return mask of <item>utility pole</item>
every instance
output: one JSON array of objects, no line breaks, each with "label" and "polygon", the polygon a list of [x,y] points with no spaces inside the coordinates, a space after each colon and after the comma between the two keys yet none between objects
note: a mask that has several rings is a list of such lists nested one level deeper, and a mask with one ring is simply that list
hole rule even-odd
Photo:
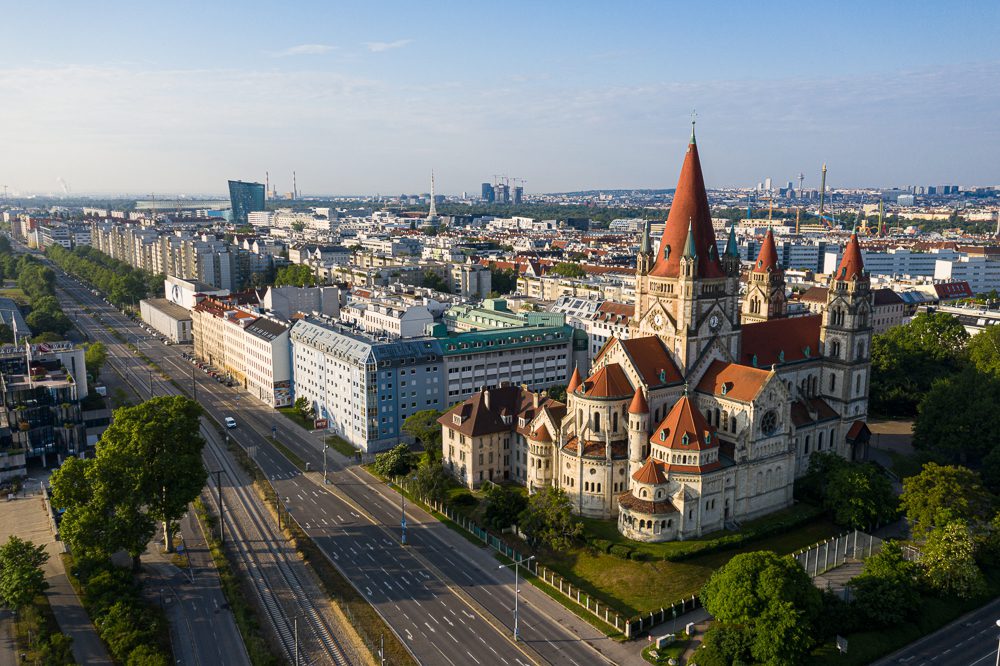
[{"label": "utility pole", "polygon": [[402,484],[400,488],[401,506],[401,544],[406,546],[406,529],[405,506],[405,496],[403,493],[403,489]]},{"label": "utility pole", "polygon": [[299,653],[298,626],[298,615],[293,619],[295,647],[294,652],[294,662],[295,666],[300,666]]},{"label": "utility pole", "polygon": [[216,482],[218,494],[219,514],[220,538],[220,544],[224,545],[224,516],[223,499],[221,481],[221,474],[225,471],[220,469],[210,473],[216,475]]},{"label": "utility pole", "polygon": [[150,398],[154,397],[153,390],[153,370],[149,368],[149,388]]},{"label": "utility pole", "polygon": [[325,444],[323,450],[323,475],[324,485],[328,485],[327,468],[327,452],[330,447]]},{"label": "utility pole", "polygon": [[[515,596],[514,613],[514,625],[513,634],[515,642],[519,640],[519,614],[518,599],[519,595],[518,582],[519,565],[523,562],[526,563],[536,558],[532,556],[522,560],[514,559],[513,566],[515,575],[514,592]],[[501,569],[512,566],[511,564],[502,564],[497,568]]]},{"label": "utility pole", "polygon": [[191,371],[192,391],[192,399],[197,403],[197,384],[195,370],[193,366]]}]

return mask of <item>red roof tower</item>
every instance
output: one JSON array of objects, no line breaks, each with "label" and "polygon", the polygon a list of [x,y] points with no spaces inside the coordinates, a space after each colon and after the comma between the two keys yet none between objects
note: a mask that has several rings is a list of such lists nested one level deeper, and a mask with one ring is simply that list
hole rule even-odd
[{"label": "red roof tower", "polygon": [[864,267],[862,255],[856,233],[852,233],[850,238],[845,248],[842,259],[834,276],[834,279],[840,281],[850,281],[856,278],[862,277],[864,273]]},{"label": "red roof tower", "polygon": [[689,226],[693,239],[693,243],[698,259],[696,276],[704,278],[720,278],[725,276],[718,253],[705,186],[692,124],[692,133],[668,217],[650,275],[658,277],[678,277],[680,273],[680,262],[688,237]]},{"label": "red roof tower", "polygon": [[768,229],[757,260],[754,265],[752,272],[759,273],[780,272],[781,270],[778,260],[778,256],[772,230]]}]

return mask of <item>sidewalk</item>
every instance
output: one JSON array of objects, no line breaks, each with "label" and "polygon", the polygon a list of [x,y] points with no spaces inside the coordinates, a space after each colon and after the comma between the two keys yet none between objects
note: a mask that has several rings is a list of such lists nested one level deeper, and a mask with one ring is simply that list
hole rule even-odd
[{"label": "sidewalk", "polygon": [[50,606],[62,632],[72,638],[72,649],[75,660],[81,664],[111,665],[113,663],[88,616],[68,579],[62,559],[63,545],[55,540],[41,495],[36,492],[9,502],[0,502],[0,542],[6,541],[9,536],[15,534],[36,544],[45,544],[50,558],[44,567],[46,579],[50,586],[46,593]]}]

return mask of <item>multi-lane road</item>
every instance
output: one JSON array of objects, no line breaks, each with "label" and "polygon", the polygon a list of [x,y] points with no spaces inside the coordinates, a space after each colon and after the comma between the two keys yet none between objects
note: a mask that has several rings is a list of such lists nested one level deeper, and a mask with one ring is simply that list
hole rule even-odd
[{"label": "multi-lane road", "polygon": [[[558,664],[639,663],[638,650],[613,643],[540,592],[522,583],[518,643],[511,641],[513,622],[513,572],[497,568],[497,561],[419,510],[408,511],[407,546],[400,545],[400,496],[356,469],[332,449],[327,454],[330,485],[323,487],[320,471],[323,467],[322,439],[292,424],[270,409],[196,371],[182,356],[183,348],[143,340],[146,331],[71,279],[61,277],[58,286],[139,347],[216,418],[233,415],[240,425],[229,432],[236,442],[252,451],[291,513],[335,565],[374,606],[417,659],[423,664]],[[274,449],[267,439],[272,433],[318,472],[306,476]],[[137,380],[148,380],[148,372],[137,365],[131,369]],[[74,317],[74,303],[66,299],[67,313]],[[174,388],[160,381],[164,391]]]}]

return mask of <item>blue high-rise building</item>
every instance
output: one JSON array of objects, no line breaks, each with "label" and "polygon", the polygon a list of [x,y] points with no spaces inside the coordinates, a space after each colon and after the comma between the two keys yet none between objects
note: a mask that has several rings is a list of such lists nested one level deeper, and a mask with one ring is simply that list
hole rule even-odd
[{"label": "blue high-rise building", "polygon": [[234,223],[238,225],[247,225],[249,212],[265,211],[265,186],[260,183],[228,180],[228,182]]}]

